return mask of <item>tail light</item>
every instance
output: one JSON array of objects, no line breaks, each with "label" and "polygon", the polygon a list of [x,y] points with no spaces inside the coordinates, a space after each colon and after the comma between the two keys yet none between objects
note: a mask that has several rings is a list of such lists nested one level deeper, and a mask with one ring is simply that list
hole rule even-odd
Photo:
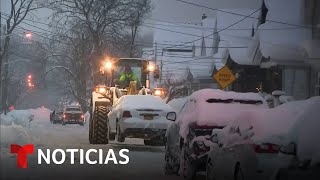
[{"label": "tail light", "polygon": [[125,118],[129,118],[133,116],[131,114],[130,111],[124,111],[122,117]]},{"label": "tail light", "polygon": [[66,117],[66,114],[63,114],[63,118],[66,119],[67,115]]},{"label": "tail light", "polygon": [[272,154],[275,153],[279,153],[280,146],[275,144],[269,143],[263,143],[265,144],[254,145],[255,151],[257,153],[268,153]]},{"label": "tail light", "polygon": [[82,119],[84,119],[84,115],[82,113],[81,118]]}]

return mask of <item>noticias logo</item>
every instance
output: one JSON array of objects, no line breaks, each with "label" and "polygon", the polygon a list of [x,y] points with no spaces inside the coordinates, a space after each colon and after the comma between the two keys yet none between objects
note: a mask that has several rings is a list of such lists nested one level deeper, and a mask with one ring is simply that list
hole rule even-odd
[{"label": "noticias logo", "polygon": [[[53,164],[60,165],[66,163],[66,157],[68,153],[70,156],[70,161],[68,162],[72,165],[75,164],[76,154],[81,165],[86,163],[92,165],[98,164],[102,165],[103,164],[108,164],[111,160],[115,164],[125,165],[129,163],[130,159],[128,155],[129,151],[128,149],[122,149],[118,152],[121,159],[119,162],[113,149],[109,149],[105,156],[103,149],[90,149],[86,150],[80,149],[65,149],[67,150],[59,149],[52,150],[52,154],[50,149],[46,149],[46,153],[42,150],[38,148],[37,164],[41,165],[43,161],[46,164],[51,164],[51,160]],[[22,146],[16,144],[12,144],[10,148],[10,152],[17,155],[17,168],[27,168],[27,162],[28,164],[27,155],[30,154],[34,154],[34,144],[29,144]],[[99,156],[97,159],[92,159],[90,158],[93,153]]]}]

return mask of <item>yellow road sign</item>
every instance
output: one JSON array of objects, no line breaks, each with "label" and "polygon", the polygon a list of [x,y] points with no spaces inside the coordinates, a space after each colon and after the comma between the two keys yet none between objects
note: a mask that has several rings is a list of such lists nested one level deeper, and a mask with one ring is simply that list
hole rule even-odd
[{"label": "yellow road sign", "polygon": [[217,81],[221,88],[222,89],[224,89],[225,88],[236,80],[236,78],[232,71],[227,67],[229,66],[225,66],[222,68],[217,72],[213,75],[213,78]]}]

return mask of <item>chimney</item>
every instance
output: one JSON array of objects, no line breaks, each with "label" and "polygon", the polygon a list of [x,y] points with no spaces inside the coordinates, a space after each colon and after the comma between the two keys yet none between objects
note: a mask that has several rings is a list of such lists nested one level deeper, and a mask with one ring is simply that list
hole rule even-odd
[{"label": "chimney", "polygon": [[202,20],[206,19],[207,17],[207,15],[205,14],[202,15]]}]

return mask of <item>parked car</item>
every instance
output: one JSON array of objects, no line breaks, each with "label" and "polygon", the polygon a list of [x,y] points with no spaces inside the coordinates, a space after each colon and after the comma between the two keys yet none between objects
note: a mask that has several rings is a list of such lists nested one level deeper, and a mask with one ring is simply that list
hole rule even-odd
[{"label": "parked car", "polygon": [[58,112],[58,113],[54,111],[51,113],[50,114],[50,122],[54,124],[58,123],[62,123],[63,119],[63,112]]},{"label": "parked car", "polygon": [[163,146],[165,133],[168,127],[172,122],[168,120],[175,120],[176,114],[170,106],[165,103],[160,97],[148,95],[127,95],[121,97],[113,106],[111,111],[108,114],[108,124],[110,128],[110,132],[109,139],[114,140],[116,135],[118,142],[124,142],[126,138],[139,138],[144,139],[145,145],[158,145]]},{"label": "parked car", "polygon": [[211,144],[209,138],[214,129],[221,129],[228,125],[233,119],[239,111],[258,108],[268,108],[266,101],[257,93],[241,93],[229,92],[213,89],[205,89],[193,93],[187,100],[187,101],[183,106],[178,114],[176,122],[169,127],[166,133],[165,162],[165,174],[182,174],[187,179],[194,179],[197,172],[206,170],[207,153],[208,153],[211,147],[209,145]]},{"label": "parked car", "polygon": [[67,105],[64,107],[63,114],[63,118],[62,125],[71,124],[78,124],[82,126],[84,125],[84,114],[82,110],[80,105]]},{"label": "parked car", "polygon": [[314,97],[307,100],[301,101],[299,102],[305,105],[300,108],[299,113],[294,121],[294,124],[286,136],[286,144],[281,146],[280,151],[283,154],[294,156],[294,160],[287,166],[279,170],[276,176],[276,180],[296,180],[301,179],[316,180],[320,179],[320,140],[319,133],[320,123],[319,118],[320,114],[319,110],[320,104],[320,97]]},{"label": "parked car", "polygon": [[[320,105],[320,97],[305,100],[286,103],[275,108],[258,111],[248,111],[240,113],[235,121],[227,128],[237,129],[237,136],[240,137],[236,143],[231,133],[222,133],[226,137],[214,139],[212,138],[218,135],[217,131],[213,132],[211,140],[220,145],[209,153],[207,164],[207,179],[223,180],[246,179],[273,179],[277,180],[286,179],[295,179],[298,177],[301,179],[312,179],[314,176],[319,178],[319,173],[314,169],[319,169],[317,165],[320,161],[316,161],[313,167],[310,162],[312,158],[317,159],[320,146],[316,146],[320,141],[317,135],[320,124],[318,120],[319,114],[318,108]],[[252,132],[249,141],[241,141],[248,138],[246,131],[249,127]],[[233,143],[226,144],[226,139],[233,139]],[[300,157],[298,151],[300,151]]]}]

